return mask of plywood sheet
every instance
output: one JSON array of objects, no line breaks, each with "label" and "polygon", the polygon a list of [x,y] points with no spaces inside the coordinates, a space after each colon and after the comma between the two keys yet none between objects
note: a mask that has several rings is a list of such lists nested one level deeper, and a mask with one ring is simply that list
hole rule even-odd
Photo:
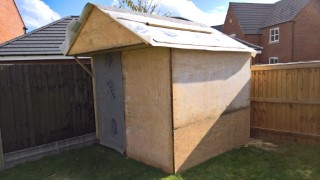
[{"label": "plywood sheet", "polygon": [[125,149],[125,133],[124,110],[123,89],[121,64],[120,53],[112,53],[100,55],[93,57],[93,61],[95,80],[96,106],[97,116],[99,123],[100,144],[107,146],[116,150],[120,152],[120,153],[124,153]]},{"label": "plywood sheet", "polygon": [[250,53],[244,53],[217,52],[201,51],[192,51],[173,49],[172,54],[173,101],[174,119],[174,129],[180,128],[198,121],[210,119],[214,120],[221,116],[222,114],[249,107],[250,85]]},{"label": "plywood sheet", "polygon": [[242,145],[248,143],[249,139],[250,131],[249,127],[250,119],[250,108],[224,115],[216,119],[207,119],[203,121],[199,121],[184,127],[174,130],[174,142],[175,172],[179,172],[188,169],[217,155],[225,152],[234,148]]},{"label": "plywood sheet", "polygon": [[119,24],[107,15],[97,8],[94,8],[89,16],[86,24],[82,28],[79,34],[75,40],[71,49],[70,50],[69,55],[78,54],[108,49],[113,48],[126,46],[138,44],[143,43],[142,40],[135,35],[124,27]]},{"label": "plywood sheet", "polygon": [[244,144],[248,142],[249,134],[249,126],[250,112],[249,107],[250,103],[249,99],[250,93],[250,53],[244,53],[217,52],[199,51],[191,51],[172,49],[172,70],[173,92],[174,146],[175,172],[183,171],[204,161],[216,155]]},{"label": "plywood sheet", "polygon": [[124,79],[125,110],[126,126],[126,133],[127,147],[126,152],[129,157],[159,168],[167,172],[173,172],[173,159],[172,128],[172,115],[170,71],[170,50],[167,48],[147,48],[138,50],[122,52],[122,59]]}]

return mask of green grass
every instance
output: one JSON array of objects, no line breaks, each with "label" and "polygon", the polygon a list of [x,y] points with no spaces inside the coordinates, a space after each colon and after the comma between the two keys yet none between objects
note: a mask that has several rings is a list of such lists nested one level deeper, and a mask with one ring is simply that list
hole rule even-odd
[{"label": "green grass", "polygon": [[0,180],[23,179],[23,180],[36,179],[129,179],[222,179],[320,179],[320,148],[293,144],[282,144],[276,147],[270,146],[264,144],[259,146],[255,144],[248,147],[233,150],[210,160],[200,165],[180,174],[174,175],[169,175],[157,169],[148,166],[133,160],[128,159],[107,148],[95,145],[59,155],[51,156],[38,161],[26,163],[0,173]]}]

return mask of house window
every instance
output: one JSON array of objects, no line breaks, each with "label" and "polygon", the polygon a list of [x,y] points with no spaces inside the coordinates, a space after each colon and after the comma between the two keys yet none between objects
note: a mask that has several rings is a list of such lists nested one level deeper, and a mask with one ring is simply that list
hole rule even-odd
[{"label": "house window", "polygon": [[278,62],[278,57],[270,57],[269,60],[269,64],[277,64]]},{"label": "house window", "polygon": [[270,43],[280,42],[279,41],[279,27],[271,29],[270,30]]}]

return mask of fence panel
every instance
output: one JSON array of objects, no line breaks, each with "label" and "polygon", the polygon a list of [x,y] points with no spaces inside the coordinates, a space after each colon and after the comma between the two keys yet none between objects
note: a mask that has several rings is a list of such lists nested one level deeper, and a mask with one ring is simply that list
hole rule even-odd
[{"label": "fence panel", "polygon": [[304,63],[271,65],[256,66],[252,66],[251,96],[251,137],[267,138],[271,138],[275,140],[288,140],[303,143],[316,144],[320,144],[320,62],[312,62],[308,63]]},{"label": "fence panel", "polygon": [[95,132],[92,85],[90,76],[77,64],[53,64],[39,65],[0,65],[0,125],[2,132],[3,149],[4,153],[15,151],[70,138]]}]

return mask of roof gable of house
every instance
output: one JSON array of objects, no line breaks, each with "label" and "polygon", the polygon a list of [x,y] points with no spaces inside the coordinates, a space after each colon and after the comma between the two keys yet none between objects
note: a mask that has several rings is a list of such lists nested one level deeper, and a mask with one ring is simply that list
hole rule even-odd
[{"label": "roof gable of house", "polygon": [[294,19],[297,15],[311,0],[282,0],[274,4],[247,3],[230,3],[230,6],[233,10],[236,16],[242,30],[244,34],[260,34],[260,29],[274,25],[290,21]]},{"label": "roof gable of house", "polygon": [[66,17],[39,28],[26,34],[13,39],[0,45],[0,57],[11,56],[42,56],[59,55],[64,56],[59,46],[64,42],[66,32],[66,28],[70,21],[78,19],[78,16],[69,16]]},{"label": "roof gable of house", "polygon": [[274,5],[272,4],[267,4],[247,3],[230,3],[230,5],[234,12],[236,16],[240,26],[244,34],[259,34],[261,26],[269,14],[272,9]]},{"label": "roof gable of house", "polygon": [[282,0],[276,3],[275,3],[272,10],[265,21],[262,27],[262,28],[286,22],[293,20],[297,15],[311,0]]}]

